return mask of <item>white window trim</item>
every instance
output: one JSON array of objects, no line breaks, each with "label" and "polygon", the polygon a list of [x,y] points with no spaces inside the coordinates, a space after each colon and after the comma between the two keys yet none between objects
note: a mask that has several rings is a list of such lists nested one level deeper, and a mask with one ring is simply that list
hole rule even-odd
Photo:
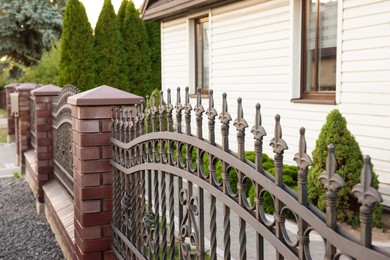
[{"label": "white window trim", "polygon": [[[301,75],[302,39],[301,35],[302,35],[302,0],[290,0],[290,21],[292,21],[290,29],[290,35],[291,47],[290,51],[291,55],[290,72],[290,85],[289,94],[292,99],[297,99],[301,98]],[[342,64],[342,46],[343,6],[343,1],[338,1],[338,13],[337,36],[336,77],[336,90],[335,92],[336,96],[335,101],[338,105],[341,101],[341,76],[342,72],[341,68]]]},{"label": "white window trim", "polygon": [[210,40],[209,45],[210,50],[209,53],[209,88],[211,89],[212,84],[211,79],[212,79],[211,74],[211,59],[212,41],[211,37],[212,33],[211,34],[212,29],[211,22],[211,9],[206,12],[200,12],[193,14],[187,16],[187,31],[188,53],[188,71],[189,93],[192,94],[196,94],[196,85],[195,78],[196,78],[195,74],[196,70],[195,65],[195,41],[194,32],[195,28],[194,23],[195,19],[203,17],[208,17],[209,21],[209,36],[208,34]]}]

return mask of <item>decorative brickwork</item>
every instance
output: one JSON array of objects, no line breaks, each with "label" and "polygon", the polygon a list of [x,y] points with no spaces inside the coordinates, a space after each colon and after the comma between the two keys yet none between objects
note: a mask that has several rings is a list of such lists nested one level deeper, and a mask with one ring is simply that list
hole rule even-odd
[{"label": "decorative brickwork", "polygon": [[40,204],[44,202],[43,186],[48,180],[52,179],[53,167],[53,145],[52,114],[51,116],[52,108],[52,100],[61,90],[61,88],[53,85],[47,85],[31,91],[33,103],[35,107],[35,121],[36,126],[35,129],[35,166],[33,179],[34,179],[37,186],[37,200]]},{"label": "decorative brickwork", "polygon": [[5,86],[6,94],[6,107],[8,118],[7,117],[8,128],[7,141],[10,143],[15,141],[15,120],[14,116],[11,112],[11,107],[10,94],[15,92],[15,88],[19,85],[17,83],[13,83]]},{"label": "decorative brickwork", "polygon": [[74,181],[73,185],[74,199],[74,211],[75,217],[74,221],[75,231],[75,259],[113,259],[114,256],[110,248],[112,233],[111,227],[112,213],[112,169],[110,164],[111,154],[110,131],[111,113],[112,109],[122,105],[130,106],[142,102],[143,98],[106,86],[102,86],[92,90],[81,93],[68,98],[68,103],[72,105],[73,149],[73,153]]},{"label": "decorative brickwork", "polygon": [[16,127],[15,130],[16,136],[15,136],[17,148],[17,159],[18,163],[22,168],[22,174],[24,170],[25,159],[24,161],[23,153],[29,149],[30,141],[30,92],[39,86],[38,84],[30,83],[23,83],[16,87],[15,92],[19,93],[19,111],[15,117],[15,123]]}]

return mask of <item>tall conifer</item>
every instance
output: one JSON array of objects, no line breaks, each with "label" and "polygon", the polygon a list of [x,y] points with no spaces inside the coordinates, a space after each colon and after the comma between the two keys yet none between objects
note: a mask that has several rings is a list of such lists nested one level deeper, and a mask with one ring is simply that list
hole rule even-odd
[{"label": "tall conifer", "polygon": [[160,22],[150,21],[146,21],[145,24],[148,35],[148,43],[150,51],[151,67],[151,71],[149,79],[149,84],[152,89],[161,89],[161,51],[160,28]]},{"label": "tall conifer", "polygon": [[123,0],[121,7],[118,13],[118,18],[120,26],[120,29],[123,41],[123,48],[125,53],[127,81],[129,86],[129,91],[135,94],[143,96],[152,93],[153,87],[149,85],[149,81],[151,70],[150,52],[148,45],[148,37],[144,23],[139,17],[139,13],[132,1]]},{"label": "tall conifer", "polygon": [[82,90],[86,90],[95,86],[95,78],[93,38],[92,29],[87,17],[85,9],[81,2],[77,0],[68,0],[64,15],[63,30],[61,38],[61,49],[59,82],[61,86],[68,84],[71,84],[76,86]]},{"label": "tall conifer", "polygon": [[97,85],[107,85],[128,91],[125,74],[122,73],[123,71],[124,58],[123,51],[121,44],[121,38],[118,20],[113,7],[111,0],[105,0],[95,28],[95,42],[96,64],[96,81]]}]

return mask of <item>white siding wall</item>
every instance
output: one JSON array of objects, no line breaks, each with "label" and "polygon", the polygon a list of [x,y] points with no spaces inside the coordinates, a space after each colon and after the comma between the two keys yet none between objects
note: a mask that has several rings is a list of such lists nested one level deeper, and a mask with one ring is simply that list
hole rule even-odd
[{"label": "white siding wall", "polygon": [[363,153],[368,154],[372,157],[376,173],[379,173],[379,179],[382,183],[380,188],[387,205],[390,205],[390,79],[390,1],[370,0],[344,0],[343,20],[342,71],[341,80],[342,84],[340,109],[347,118],[350,129],[362,147]]},{"label": "white siding wall", "polygon": [[[210,10],[211,35],[211,47],[210,82],[215,94],[215,107],[219,113],[221,109],[221,96],[224,91],[228,94],[229,111],[234,121],[236,117],[236,101],[238,97],[243,97],[244,115],[249,125],[246,134],[247,150],[253,149],[253,137],[250,130],[254,123],[255,103],[261,103],[263,124],[268,134],[264,140],[264,151],[272,156],[272,151],[268,144],[273,136],[275,115],[280,113],[284,139],[290,147],[285,154],[286,163],[294,164],[293,157],[298,150],[299,130],[301,126],[305,127],[309,155],[315,147],[315,141],[328,113],[333,109],[338,108],[347,119],[349,129],[359,142],[364,154],[370,154],[376,170],[380,177],[382,193],[390,195],[390,49],[390,1],[345,0],[343,6],[342,43],[341,50],[341,80],[337,86],[339,93],[339,105],[320,105],[291,103],[292,89],[300,86],[291,86],[293,66],[292,55],[292,27],[291,14],[293,1],[285,0],[261,1],[262,0],[241,1],[231,5]],[[188,17],[163,23],[162,36],[163,89],[190,86],[189,73]],[[231,124],[230,137],[232,150],[236,150],[235,137],[235,128]],[[207,110],[207,100],[203,100],[204,106]]]},{"label": "white siding wall", "polygon": [[161,45],[162,51],[162,80],[163,88],[169,87],[172,88],[187,86],[188,84],[188,56],[187,23],[185,18],[181,18],[173,21],[162,23],[161,34],[162,40]]}]

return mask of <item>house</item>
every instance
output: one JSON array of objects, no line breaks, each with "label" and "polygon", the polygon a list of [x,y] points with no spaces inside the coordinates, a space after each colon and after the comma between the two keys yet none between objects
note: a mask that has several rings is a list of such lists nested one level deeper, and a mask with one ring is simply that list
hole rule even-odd
[{"label": "house", "polygon": [[[229,111],[234,119],[236,115],[236,99],[242,96],[245,118],[251,127],[254,123],[255,103],[261,103],[263,125],[268,133],[264,141],[265,152],[272,156],[268,143],[273,136],[274,114],[280,114],[284,138],[290,147],[285,153],[285,159],[293,165],[293,155],[298,151],[299,127],[306,127],[308,154],[314,149],[316,139],[328,113],[337,107],[347,119],[348,127],[359,143],[364,154],[369,154],[372,158],[375,172],[379,175],[380,187],[385,206],[390,207],[390,1],[376,0],[245,0],[239,1],[220,0],[146,0],[141,11],[143,20],[161,20],[162,90],[188,86],[193,95],[197,86],[202,88],[203,104],[207,104],[207,91],[213,88],[216,108],[221,108],[221,96],[224,91],[228,94]],[[247,130],[246,141],[248,149],[252,149],[253,137]],[[230,133],[232,140],[236,133]]]}]

